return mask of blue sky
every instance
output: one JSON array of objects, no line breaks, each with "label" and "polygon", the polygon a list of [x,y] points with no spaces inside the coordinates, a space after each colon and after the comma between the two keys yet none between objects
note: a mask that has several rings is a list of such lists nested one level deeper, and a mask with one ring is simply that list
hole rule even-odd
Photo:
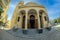
[{"label": "blue sky", "polygon": [[[60,0],[24,0],[24,3],[30,2],[32,2],[30,1],[35,2],[41,5],[45,6],[46,10],[47,8],[47,14],[48,12],[49,19],[54,19],[58,17],[60,12]],[[21,0],[11,0],[7,14],[8,14],[8,19],[9,21],[12,17],[14,10],[17,5]]]}]

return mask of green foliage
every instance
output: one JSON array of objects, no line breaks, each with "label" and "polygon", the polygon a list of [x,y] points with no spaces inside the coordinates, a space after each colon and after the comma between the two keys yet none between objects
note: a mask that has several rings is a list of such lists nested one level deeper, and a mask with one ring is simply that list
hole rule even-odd
[{"label": "green foliage", "polygon": [[54,20],[54,23],[57,23],[57,20]]},{"label": "green foliage", "polygon": [[60,18],[56,21],[58,21],[59,24],[60,22]]},{"label": "green foliage", "polygon": [[0,13],[4,12],[3,9],[0,8]]},{"label": "green foliage", "polygon": [[0,25],[4,24],[2,23],[4,22],[0,21]]},{"label": "green foliage", "polygon": [[58,18],[54,20],[54,23],[60,23],[60,18]]},{"label": "green foliage", "polygon": [[3,8],[2,8],[0,4],[0,16],[2,12],[4,12]]}]

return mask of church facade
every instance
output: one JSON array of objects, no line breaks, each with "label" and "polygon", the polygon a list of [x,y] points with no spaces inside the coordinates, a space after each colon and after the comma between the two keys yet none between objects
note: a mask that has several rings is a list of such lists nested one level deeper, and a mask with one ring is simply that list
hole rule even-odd
[{"label": "church facade", "polygon": [[49,21],[49,20],[46,9],[45,8],[45,7],[33,2],[29,2],[25,4],[23,3],[25,2],[19,2],[14,11],[13,15],[12,16],[11,23],[11,27],[12,29],[15,25],[17,28],[28,30],[26,29],[40,29],[48,27]]}]

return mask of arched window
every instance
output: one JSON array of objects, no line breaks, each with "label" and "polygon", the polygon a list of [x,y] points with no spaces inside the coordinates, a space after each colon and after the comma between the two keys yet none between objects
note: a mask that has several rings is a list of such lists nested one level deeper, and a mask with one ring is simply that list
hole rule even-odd
[{"label": "arched window", "polygon": [[41,10],[38,12],[42,15],[44,11],[45,10]]},{"label": "arched window", "polygon": [[47,17],[45,15],[44,17],[45,21],[47,21]]},{"label": "arched window", "polygon": [[30,14],[36,14],[36,10],[32,9],[31,9],[27,12]]},{"label": "arched window", "polygon": [[22,14],[25,14],[25,10],[23,10],[19,12]]},{"label": "arched window", "polygon": [[34,20],[35,18],[34,14],[33,16],[32,14],[30,17],[31,20]]},{"label": "arched window", "polygon": [[19,16],[18,19],[18,23],[20,19],[20,18]]}]

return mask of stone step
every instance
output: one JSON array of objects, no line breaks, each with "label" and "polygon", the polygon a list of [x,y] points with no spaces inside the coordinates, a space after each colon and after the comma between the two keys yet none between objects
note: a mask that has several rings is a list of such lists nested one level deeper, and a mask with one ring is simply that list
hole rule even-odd
[{"label": "stone step", "polygon": [[27,34],[25,34],[23,33],[24,29],[19,29],[15,31],[11,30],[7,31],[9,33],[13,35],[13,36],[20,37],[26,37],[24,36],[30,37],[41,36],[46,34],[47,35],[52,32],[53,32],[54,29],[51,29],[51,31],[49,31],[45,29],[43,29],[43,32],[39,34],[37,29],[29,29],[27,30]]}]

